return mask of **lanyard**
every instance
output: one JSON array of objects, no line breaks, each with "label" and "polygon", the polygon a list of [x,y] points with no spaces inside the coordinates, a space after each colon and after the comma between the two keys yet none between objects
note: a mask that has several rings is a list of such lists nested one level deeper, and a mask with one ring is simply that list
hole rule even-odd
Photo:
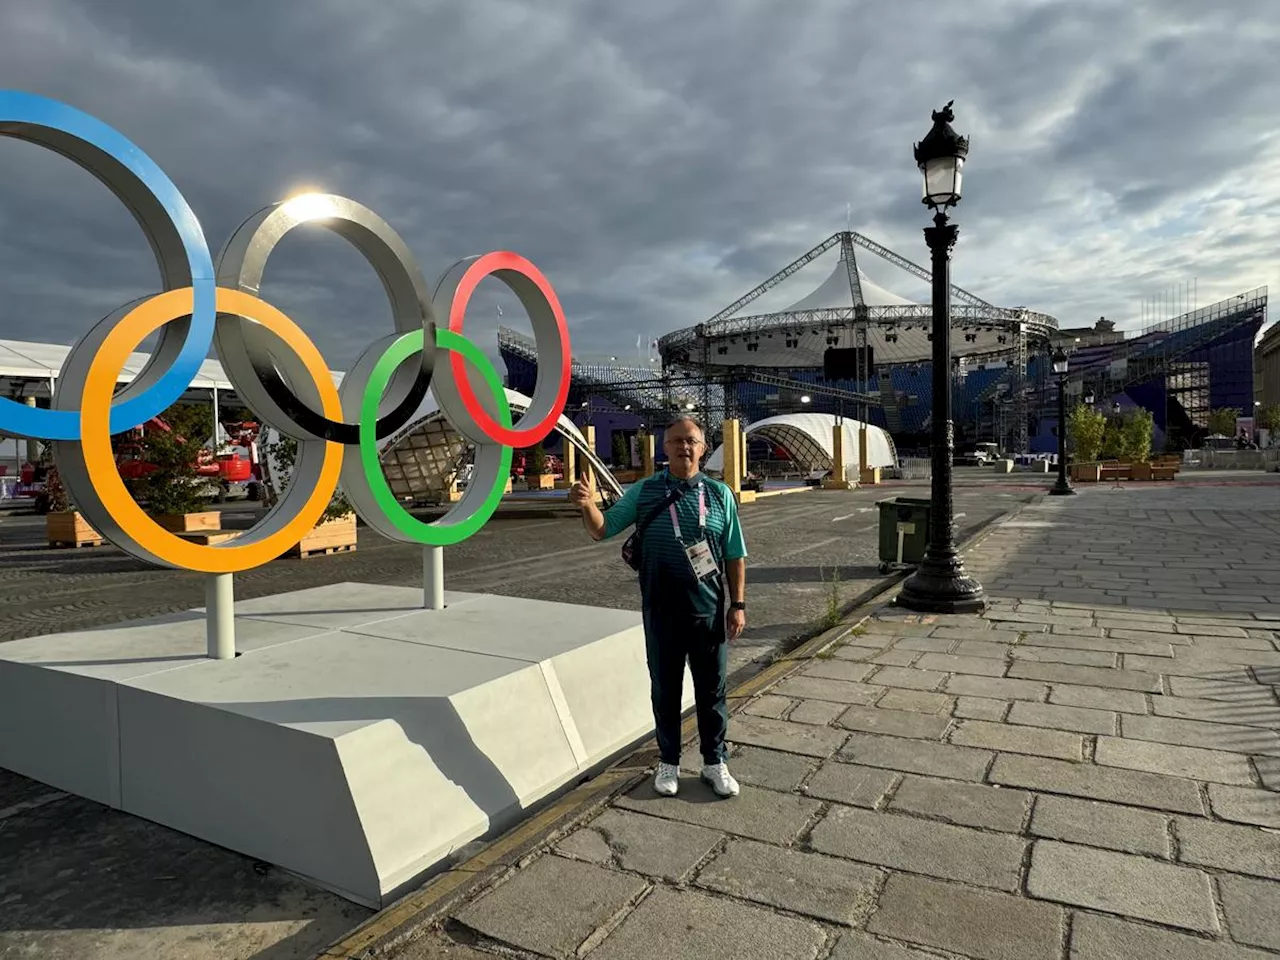
[{"label": "lanyard", "polygon": [[[698,487],[699,503],[699,539],[703,539],[706,527],[707,511],[704,485],[700,483]],[[677,541],[683,543],[683,538],[675,505],[673,502],[668,507]]]}]

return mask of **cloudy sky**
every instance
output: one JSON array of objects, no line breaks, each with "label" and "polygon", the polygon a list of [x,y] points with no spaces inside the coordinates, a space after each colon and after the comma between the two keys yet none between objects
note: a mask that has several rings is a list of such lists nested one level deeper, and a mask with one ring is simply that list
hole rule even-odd
[{"label": "cloudy sky", "polygon": [[[262,206],[308,187],[353,197],[378,211],[404,236],[430,278],[462,256],[506,247],[533,259],[558,288],[580,353],[636,356],[636,342],[703,319],[836,230],[851,226],[919,263],[928,260],[920,230],[926,221],[910,147],[928,131],[930,110],[954,97],[958,130],[973,136],[953,279],[994,303],[1030,306],[1076,326],[1106,315],[1127,328],[1142,325],[1142,301],[1196,278],[1200,304],[1267,284],[1280,291],[1280,29],[1272,0],[1064,0],[804,0],[789,4],[756,0],[578,0],[301,0],[190,2],[167,0],[5,0],[0,38],[0,84],[62,99],[112,124],[151,155],[187,195],[215,252],[238,224]],[[156,289],[155,265],[129,214],[83,171],[37,147],[0,137],[0,337],[70,342],[114,307]],[[262,293],[305,325],[337,369],[350,364],[371,337],[389,328],[375,274],[337,237],[292,235],[271,259]],[[924,293],[915,280],[865,253],[861,261],[870,278],[908,297]],[[778,293],[782,302],[804,295],[828,271],[815,265]],[[475,309],[473,335],[490,347],[497,319],[488,300]]]}]

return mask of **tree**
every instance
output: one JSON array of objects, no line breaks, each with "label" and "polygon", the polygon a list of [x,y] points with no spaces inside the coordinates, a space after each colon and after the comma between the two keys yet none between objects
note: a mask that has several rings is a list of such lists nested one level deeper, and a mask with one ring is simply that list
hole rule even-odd
[{"label": "tree", "polygon": [[615,466],[621,468],[630,467],[630,450],[626,435],[622,431],[614,430],[612,436],[612,459]]},{"label": "tree", "polygon": [[136,499],[146,504],[148,513],[158,516],[187,514],[200,510],[206,503],[196,462],[212,429],[211,411],[203,406],[179,404],[166,411],[161,418],[168,427],[152,426],[145,429],[140,444],[143,460],[154,469],[131,482],[132,492]]},{"label": "tree", "polygon": [[1081,404],[1074,408],[1068,418],[1068,438],[1072,445],[1076,461],[1082,463],[1089,463],[1097,460],[1101,451],[1106,427],[1106,416],[1088,406]]},{"label": "tree", "polygon": [[546,473],[547,461],[547,456],[543,444],[540,442],[531,449],[528,461],[528,467],[527,474],[535,476],[541,476]]},{"label": "tree", "polygon": [[1154,422],[1152,414],[1144,408],[1136,408],[1123,417],[1120,429],[1120,455],[1122,459],[1131,463],[1146,462],[1150,457],[1154,428]]},{"label": "tree", "polygon": [[1272,433],[1280,431],[1280,404],[1274,404],[1259,408],[1256,418],[1256,427],[1267,430]]},{"label": "tree", "polygon": [[[290,477],[297,458],[298,442],[294,439],[281,436],[279,440],[269,445],[268,452],[282,475],[287,473]],[[336,489],[320,519],[321,523],[340,519],[351,514],[355,509],[339,488]],[[276,497],[283,493],[283,490],[273,491]]]},{"label": "tree", "polygon": [[1209,412],[1207,423],[1210,434],[1219,434],[1230,437],[1236,436],[1236,420],[1240,415],[1240,410],[1236,408],[1218,408]]}]

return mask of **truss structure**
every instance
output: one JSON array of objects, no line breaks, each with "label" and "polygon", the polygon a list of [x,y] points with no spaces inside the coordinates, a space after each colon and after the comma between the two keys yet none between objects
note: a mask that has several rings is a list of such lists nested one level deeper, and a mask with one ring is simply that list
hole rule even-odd
[{"label": "truss structure", "polygon": [[[879,367],[930,362],[932,358],[932,305],[867,302],[854,248],[862,248],[924,281],[931,281],[931,271],[852,230],[835,233],[699,325],[675,331],[658,341],[664,371],[699,377],[706,383],[761,382],[752,372],[819,367],[826,348],[837,346],[871,347]],[[1020,450],[1027,446],[1027,384],[1029,356],[1047,345],[1058,326],[1055,318],[1021,307],[1001,308],[958,286],[951,285],[952,303],[953,350],[956,357],[1008,364],[1016,408],[1013,419],[1022,426],[1014,441]],[[750,304],[838,246],[848,281],[848,306],[816,306],[758,314],[743,313]],[[875,380],[862,348],[854,380],[863,399],[857,400],[857,418],[866,421],[868,404],[883,406],[886,423],[891,432],[901,425],[900,401],[883,369]]]}]

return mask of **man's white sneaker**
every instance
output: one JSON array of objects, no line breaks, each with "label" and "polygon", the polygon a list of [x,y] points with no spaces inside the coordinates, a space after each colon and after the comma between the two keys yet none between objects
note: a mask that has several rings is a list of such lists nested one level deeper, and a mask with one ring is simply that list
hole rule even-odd
[{"label": "man's white sneaker", "polygon": [[679,765],[660,762],[654,781],[654,789],[659,795],[672,796],[677,793],[679,786]]},{"label": "man's white sneaker", "polygon": [[729,771],[726,763],[704,765],[701,774],[701,778],[710,785],[716,794],[725,798],[739,795],[739,784]]}]

